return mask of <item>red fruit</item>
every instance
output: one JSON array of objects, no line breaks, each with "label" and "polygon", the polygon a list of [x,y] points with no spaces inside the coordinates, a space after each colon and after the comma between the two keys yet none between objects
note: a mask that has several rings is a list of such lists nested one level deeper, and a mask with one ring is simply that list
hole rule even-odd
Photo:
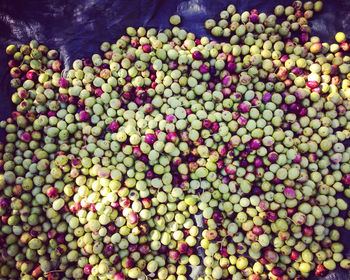
[{"label": "red fruit", "polygon": [[50,280],[59,280],[60,278],[60,274],[57,272],[49,272],[47,275],[47,279]]},{"label": "red fruit", "polygon": [[111,207],[115,209],[116,208],[120,206],[117,200],[116,202],[112,202],[110,205]]},{"label": "red fruit", "polygon": [[308,226],[305,226],[303,229],[303,234],[306,236],[312,236],[313,232],[313,228]]},{"label": "red fruit", "polygon": [[144,138],[146,143],[150,145],[152,145],[157,139],[155,135],[151,133],[147,133],[149,134],[145,134],[145,138]]},{"label": "red fruit", "polygon": [[267,220],[271,221],[269,222],[274,222],[276,221],[278,216],[277,215],[277,214],[271,211],[269,211],[266,216]]},{"label": "red fruit", "polygon": [[130,42],[133,48],[137,48],[139,45],[139,40],[137,39],[132,39],[131,42]]},{"label": "red fruit", "polygon": [[[194,254],[194,248],[193,247],[189,247],[187,250],[187,256],[190,256]],[[188,233],[187,237],[189,235]]]},{"label": "red fruit", "polygon": [[252,231],[254,234],[259,235],[263,234],[263,230],[261,226],[253,226]]},{"label": "red fruit", "polygon": [[251,14],[249,17],[250,22],[255,23],[259,22],[259,18],[258,14]]},{"label": "red fruit", "polygon": [[294,160],[294,162],[299,163],[301,162],[302,158],[301,154],[297,154]]},{"label": "red fruit", "polygon": [[89,114],[85,111],[81,111],[79,114],[80,121],[85,122],[89,120],[90,118]]},{"label": "red fruit", "polygon": [[238,106],[238,110],[243,113],[248,113],[250,110],[250,105],[246,103],[240,103]]},{"label": "red fruit", "polygon": [[318,264],[316,268],[315,275],[319,277],[322,277],[326,275],[327,274],[327,270],[325,269],[324,265],[320,264]]},{"label": "red fruit", "polygon": [[139,219],[138,215],[134,212],[130,212],[127,217],[127,221],[131,224],[133,224],[131,225],[137,224],[137,223]]},{"label": "red fruit", "polygon": [[48,188],[46,193],[48,197],[52,198],[56,198],[58,196],[58,192],[56,188],[52,187],[50,187]]},{"label": "red fruit", "polygon": [[248,231],[246,234],[247,239],[252,242],[256,241],[257,239],[257,235],[252,232],[253,231]]},{"label": "red fruit", "polygon": [[225,258],[229,256],[228,251],[227,253],[227,248],[224,247],[220,249],[220,252],[221,256]]},{"label": "red fruit", "polygon": [[178,250],[180,254],[182,254],[186,253],[188,249],[188,245],[184,242],[179,241],[181,242],[178,243],[177,250]]},{"label": "red fruit", "polygon": [[287,212],[288,216],[289,216],[293,215],[296,211],[296,209],[294,208],[287,208]]},{"label": "red fruit", "polygon": [[19,66],[19,61],[12,59],[10,61],[9,59],[8,66],[11,68]]},{"label": "red fruit", "polygon": [[131,203],[130,199],[126,197],[123,197],[119,199],[119,203],[122,208],[128,208],[131,204]]},{"label": "red fruit", "polygon": [[276,75],[278,79],[282,80],[283,81],[287,78],[288,72],[286,68],[284,67],[279,67],[279,69]]},{"label": "red fruit", "polygon": [[187,115],[193,114],[192,113],[191,109],[187,109],[185,110]]},{"label": "red fruit", "polygon": [[234,175],[236,173],[236,169],[235,166],[234,166],[231,164],[227,165],[225,168],[225,172],[229,175]]},{"label": "red fruit", "polygon": [[194,51],[192,54],[192,58],[195,60],[202,60],[203,58],[203,56],[201,52],[199,51]]},{"label": "red fruit", "polygon": [[207,119],[204,119],[202,122],[203,127],[207,129],[209,129],[212,125],[211,121]]},{"label": "red fruit", "polygon": [[322,44],[320,42],[316,42],[312,44],[310,48],[311,53],[315,53],[313,54],[321,52],[322,48]]},{"label": "red fruit", "polygon": [[89,207],[90,205],[90,203],[86,200],[88,199],[84,198],[80,201],[80,203],[83,209],[85,209]]},{"label": "red fruit", "polygon": [[272,268],[271,273],[276,276],[280,277],[282,276],[284,272],[282,268],[277,267],[273,267],[275,268]]},{"label": "red fruit", "polygon": [[130,244],[128,247],[128,251],[131,252],[136,252],[138,248],[138,245],[136,244]]},{"label": "red fruit", "polygon": [[66,103],[68,102],[69,96],[66,94],[60,94],[58,98],[59,100],[60,101]]},{"label": "red fruit", "polygon": [[342,181],[343,183],[349,185],[350,183],[350,174],[347,174],[343,176]]},{"label": "red fruit", "polygon": [[10,71],[10,73],[11,77],[16,78],[22,77],[21,76],[21,70],[19,68],[15,67],[13,67]]},{"label": "red fruit", "polygon": [[218,148],[218,152],[221,156],[225,156],[227,152],[227,150],[225,146],[221,146]]},{"label": "red fruit", "polygon": [[263,163],[262,159],[260,158],[256,158],[254,161],[254,166],[258,168],[261,167],[262,167]]},{"label": "red fruit", "polygon": [[218,169],[222,169],[224,166],[224,162],[221,158],[221,160],[217,161],[217,167]]},{"label": "red fruit", "polygon": [[198,163],[196,162],[190,162],[188,165],[189,169],[191,172],[195,172],[198,168]]},{"label": "red fruit", "polygon": [[134,146],[136,147],[133,147],[133,155],[138,158],[142,156],[142,152],[140,148],[138,146]]},{"label": "red fruit", "polygon": [[77,158],[75,158],[71,160],[71,164],[74,168],[75,167],[81,166],[81,160]]},{"label": "red fruit", "polygon": [[143,52],[148,53],[151,51],[151,46],[149,44],[146,44],[142,45],[142,48]]},{"label": "red fruit", "polygon": [[84,100],[83,99],[79,99],[77,102],[78,109],[79,108],[84,108],[85,104],[84,105]]},{"label": "red fruit", "polygon": [[245,117],[241,116],[240,116],[237,121],[240,126],[245,126],[247,123],[247,119]]},{"label": "red fruit", "polygon": [[218,131],[220,127],[219,123],[215,122],[213,123],[211,128],[213,132],[218,132]]},{"label": "red fruit", "polygon": [[26,132],[23,132],[21,135],[21,140],[27,143],[31,141],[31,137],[30,133]]},{"label": "red fruit", "polygon": [[167,134],[166,139],[167,141],[172,142],[174,143],[178,138],[177,134],[175,132],[171,132]]},{"label": "red fruit", "polygon": [[1,222],[5,224],[7,224],[7,223],[9,216],[7,216],[3,215],[2,217],[1,215]]},{"label": "red fruit", "polygon": [[179,157],[175,157],[174,159],[173,157],[172,163],[177,166],[181,164],[182,163],[182,159]]},{"label": "red fruit", "polygon": [[103,254],[105,257],[109,257],[112,256],[113,252],[114,254],[114,245],[110,244],[106,244],[108,245],[105,245],[103,250]]},{"label": "red fruit", "polygon": [[295,190],[289,187],[288,187],[284,189],[284,195],[289,199],[294,199],[296,195],[295,192]]},{"label": "red fruit", "polygon": [[216,230],[215,230],[210,229],[206,231],[205,235],[206,239],[211,240],[213,240],[217,238],[218,234]]},{"label": "red fruit", "polygon": [[55,238],[56,234],[57,236],[57,231],[55,229],[51,229],[47,234],[48,238],[51,239]]},{"label": "red fruit", "polygon": [[215,212],[212,217],[215,222],[216,224],[217,222],[217,224],[222,222],[224,218],[224,217],[221,213]]},{"label": "red fruit", "polygon": [[116,226],[112,223],[108,225],[107,229],[110,234],[112,234],[116,232]]},{"label": "red fruit", "polygon": [[176,250],[173,249],[168,252],[168,257],[173,260],[177,261],[180,257],[180,253]]},{"label": "red fruit", "polygon": [[261,146],[261,140],[259,139],[253,139],[250,143],[250,145],[249,145],[251,149],[256,150],[260,148]]},{"label": "red fruit", "polygon": [[332,65],[332,69],[329,75],[331,75],[332,76],[337,74],[339,69],[338,70],[338,66],[334,65]]},{"label": "red fruit", "polygon": [[[175,115],[166,115],[165,120],[167,121],[165,122],[172,123],[176,121],[176,119]],[[157,133],[156,131],[156,135],[159,135]]]},{"label": "red fruit", "polygon": [[26,78],[29,80],[35,80],[37,77],[37,75],[35,71],[33,70],[31,70],[26,73]]},{"label": "red fruit", "polygon": [[122,262],[122,266],[125,268],[129,269],[133,267],[134,262],[132,258],[128,257],[124,257],[126,258],[123,258]]},{"label": "red fruit", "polygon": [[284,82],[285,86],[288,87],[292,86],[293,82],[291,79],[286,79]]},{"label": "red fruit", "polygon": [[91,269],[92,271],[93,266],[89,264],[88,264],[84,266],[84,274],[88,275],[91,274]]},{"label": "red fruit", "polygon": [[287,231],[280,231],[278,235],[281,240],[286,241],[288,238],[289,240],[290,235],[291,234]]},{"label": "red fruit", "polygon": [[155,89],[157,85],[157,84],[154,80],[151,84],[151,88]]},{"label": "red fruit", "polygon": [[[17,112],[18,111],[13,111],[11,114],[11,118],[12,116],[13,120],[17,120],[18,117],[21,116],[21,113]],[[19,91],[18,94],[20,95]]]},{"label": "red fruit", "polygon": [[264,253],[264,258],[270,263],[276,263],[278,260],[278,254],[272,250],[271,249],[267,249]]},{"label": "red fruit", "polygon": [[52,64],[52,70],[55,72],[59,72],[61,71],[61,67],[62,65],[61,61],[57,60],[55,60]]},{"label": "red fruit", "polygon": [[290,258],[294,261],[298,259],[299,257],[299,253],[296,251],[292,251],[290,255]]},{"label": "red fruit", "polygon": [[138,249],[139,252],[144,255],[148,254],[150,251],[149,245],[145,244],[141,244]]},{"label": "red fruit", "polygon": [[121,273],[117,273],[113,276],[113,280],[125,280],[125,278],[124,273],[120,272]]},{"label": "red fruit", "polygon": [[143,223],[138,226],[140,230],[140,234],[143,235],[145,235],[149,233],[149,227],[147,223]]},{"label": "red fruit", "polygon": [[306,43],[307,42],[309,38],[309,34],[305,32],[303,32],[302,34],[301,32],[300,38],[302,43]]},{"label": "red fruit", "polygon": [[332,76],[331,83],[331,84],[335,85],[339,85],[340,81],[340,80],[339,76],[334,76],[333,78]]},{"label": "red fruit", "polygon": [[73,213],[75,213],[82,209],[82,207],[80,203],[74,203],[74,204],[70,206],[70,211]]},{"label": "red fruit", "polygon": [[77,98],[73,96],[70,96],[68,99],[68,103],[71,104],[76,104],[77,102]]},{"label": "red fruit", "polygon": [[58,82],[59,86],[62,88],[67,88],[69,86],[69,82],[64,78],[60,78]]},{"label": "red fruit", "polygon": [[208,73],[210,69],[208,65],[204,64],[202,64],[199,69],[202,74],[207,73]]},{"label": "red fruit", "polygon": [[350,47],[348,43],[346,42],[344,42],[340,44],[340,48],[344,51],[349,51]]},{"label": "red fruit", "polygon": [[32,272],[32,276],[36,278],[38,278],[43,272],[41,269],[40,265],[38,265]]},{"label": "red fruit", "polygon": [[13,194],[16,196],[18,196],[22,194],[22,186],[18,184],[16,185],[14,185],[12,189]]},{"label": "red fruit", "polygon": [[152,204],[150,199],[148,198],[143,198],[141,202],[142,202],[143,207],[147,209],[151,207]]},{"label": "red fruit", "polygon": [[193,143],[197,146],[196,144],[200,145],[204,144],[204,142],[203,138],[199,138]]},{"label": "red fruit", "polygon": [[99,97],[103,94],[103,93],[102,89],[98,88],[97,87],[94,91],[94,94]]},{"label": "red fruit", "polygon": [[123,94],[123,98],[127,100],[130,100],[132,96],[133,95],[129,92],[124,92]]},{"label": "red fruit", "polygon": [[278,154],[276,152],[272,152],[268,154],[268,160],[272,163],[276,162],[278,158]]},{"label": "red fruit", "polygon": [[94,213],[96,212],[96,207],[94,203],[93,202],[90,206],[90,211]]},{"label": "red fruit", "polygon": [[318,82],[316,81],[308,81],[307,84],[307,86],[313,89],[314,88],[318,87]]}]

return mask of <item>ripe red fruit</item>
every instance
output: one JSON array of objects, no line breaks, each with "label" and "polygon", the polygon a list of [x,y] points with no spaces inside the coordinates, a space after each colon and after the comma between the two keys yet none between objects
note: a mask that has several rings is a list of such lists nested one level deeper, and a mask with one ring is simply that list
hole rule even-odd
[{"label": "ripe red fruit", "polygon": [[56,188],[52,187],[50,187],[46,190],[48,191],[46,192],[48,197],[52,198],[56,198],[58,196],[58,192]]},{"label": "ripe red fruit", "polygon": [[149,44],[146,44],[142,45],[142,48],[143,52],[148,53],[151,51],[151,46]]},{"label": "ripe red fruit", "polygon": [[291,259],[295,261],[296,260],[298,259],[299,255],[300,254],[296,251],[292,251],[290,257]]}]

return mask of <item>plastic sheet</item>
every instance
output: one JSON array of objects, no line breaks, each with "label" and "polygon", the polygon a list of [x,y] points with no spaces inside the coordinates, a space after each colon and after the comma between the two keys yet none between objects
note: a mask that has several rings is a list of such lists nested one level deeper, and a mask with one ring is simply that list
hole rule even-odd
[{"label": "plastic sheet", "polygon": [[[206,18],[217,18],[220,11],[229,4],[235,4],[239,12],[255,8],[262,12],[271,13],[277,4],[291,5],[292,1],[274,0],[176,0],[68,0],[0,0],[0,120],[5,119],[10,113],[13,108],[9,98],[13,92],[9,85],[9,76],[7,64],[8,58],[5,53],[6,46],[11,43],[24,44],[35,38],[51,48],[58,49],[67,69],[75,59],[90,56],[94,53],[99,52],[99,44],[104,41],[114,41],[123,34],[126,26],[136,26],[154,27],[162,29],[169,27],[168,18],[175,13],[182,15],[182,27],[198,36],[209,36],[203,25]],[[324,8],[322,12],[315,15],[312,21],[313,34],[321,37],[322,41],[334,42],[334,36],[337,31],[344,31],[350,38],[350,0],[324,0]],[[328,274],[324,279],[334,279],[343,280],[350,279],[350,274],[341,270]],[[350,258],[349,232],[343,231],[342,239],[346,246],[347,252],[346,256]]]}]

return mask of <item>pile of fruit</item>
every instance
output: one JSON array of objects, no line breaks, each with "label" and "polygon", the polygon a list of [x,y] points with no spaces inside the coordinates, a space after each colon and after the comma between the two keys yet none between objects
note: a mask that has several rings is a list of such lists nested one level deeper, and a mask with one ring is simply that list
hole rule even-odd
[{"label": "pile of fruit", "polygon": [[[15,110],[10,117],[0,123],[6,134],[5,142],[0,144],[0,280],[108,279],[207,280],[224,279],[271,280],[304,279],[313,275],[322,276],[338,267],[350,270],[350,260],[345,258],[339,228],[350,229],[350,212],[346,212],[350,195],[350,147],[345,147],[350,135],[350,67],[349,45],[343,33],[336,33],[336,43],[329,44],[312,35],[308,22],[322,7],[322,2],[295,2],[289,7],[278,5],[270,15],[254,10],[238,13],[234,4],[221,11],[219,20],[207,19],[205,26],[218,41],[196,35],[180,28],[181,18],[177,15],[170,17],[171,29],[162,30],[128,27],[125,35],[112,44],[105,42],[101,45],[101,53],[88,58],[75,60],[70,70],[65,72],[58,52],[34,41],[27,45],[7,47]],[[199,275],[192,276],[190,271],[199,266],[203,268]]]}]

